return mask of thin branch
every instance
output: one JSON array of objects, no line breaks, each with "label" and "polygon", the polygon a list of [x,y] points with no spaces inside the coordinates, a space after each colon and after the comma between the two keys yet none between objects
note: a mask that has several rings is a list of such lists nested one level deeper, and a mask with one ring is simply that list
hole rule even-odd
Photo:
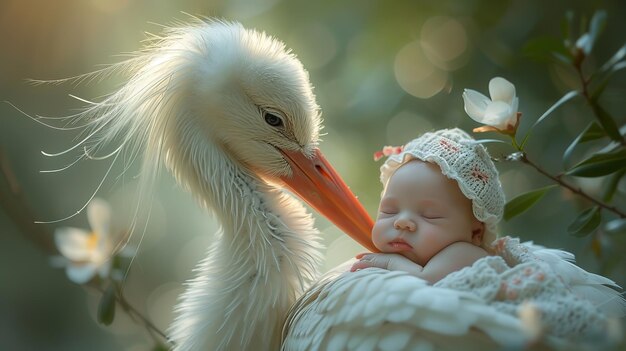
[{"label": "thin branch", "polygon": [[[59,253],[53,240],[53,236],[49,229],[45,226],[34,222],[34,216],[27,203],[22,192],[22,188],[13,171],[8,158],[1,148],[0,151],[0,205],[11,219],[12,219],[20,232],[34,242],[36,246],[44,250],[47,254],[58,255]],[[158,328],[127,301],[124,298],[121,294],[116,294],[116,299],[123,308],[125,312],[132,316],[139,318],[150,334],[155,341],[160,342],[154,335],[155,332],[169,344],[173,346],[173,342],[168,339],[167,335]],[[103,294],[104,292],[100,287],[93,285],[89,285],[94,287]]]},{"label": "thin branch", "polygon": [[582,61],[574,64],[574,66],[581,82],[582,92],[582,94],[589,103],[591,100],[591,96],[589,93],[588,88],[590,81],[590,80],[584,77],[584,73],[582,71]]},{"label": "thin branch", "polygon": [[[134,314],[134,316],[139,318],[150,334],[156,342],[160,341],[155,338],[154,333],[158,334],[163,340],[172,346],[175,346],[174,342],[170,340],[166,334],[156,326],[146,317],[128,302],[121,293],[120,294],[118,289],[115,298],[116,300],[127,314],[132,318]],[[104,290],[98,286],[94,286],[100,293],[104,294]]]},{"label": "thin branch", "polygon": [[[573,65],[578,75],[581,84],[582,90],[581,92],[586,101],[592,108],[593,113],[594,113],[597,120],[601,120],[601,116],[598,115],[598,109],[594,108],[594,104],[598,104],[596,100],[594,103],[592,95],[589,92],[589,86],[591,82],[591,77],[585,78],[582,68],[582,58],[581,60],[575,61]],[[626,139],[620,134],[619,142],[622,146],[626,147]]]},{"label": "thin branch", "polygon": [[600,207],[608,211],[612,212],[616,214],[621,218],[626,218],[626,213],[615,207],[607,204],[592,197],[580,189],[573,186],[563,181],[560,176],[555,176],[549,173],[533,162],[528,159],[527,155],[523,153],[520,159],[520,161],[530,166],[542,174],[561,186],[586,199]]},{"label": "thin branch", "polygon": [[47,253],[53,255],[59,254],[53,239],[53,235],[47,227],[35,224],[34,219],[35,217],[23,194],[22,189],[10,164],[8,157],[4,151],[0,148],[0,205],[7,215],[14,223],[18,230],[35,243]]}]

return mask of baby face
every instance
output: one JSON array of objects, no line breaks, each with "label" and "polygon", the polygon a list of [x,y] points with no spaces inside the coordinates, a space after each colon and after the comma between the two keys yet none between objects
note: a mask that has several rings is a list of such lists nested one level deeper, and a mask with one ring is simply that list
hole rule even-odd
[{"label": "baby face", "polygon": [[484,225],[473,216],[471,201],[462,194],[456,182],[444,176],[436,164],[414,160],[401,166],[390,178],[380,203],[378,216],[372,232],[373,244],[383,252],[400,254],[423,266],[437,253],[452,243],[463,241],[477,245],[481,244]]}]

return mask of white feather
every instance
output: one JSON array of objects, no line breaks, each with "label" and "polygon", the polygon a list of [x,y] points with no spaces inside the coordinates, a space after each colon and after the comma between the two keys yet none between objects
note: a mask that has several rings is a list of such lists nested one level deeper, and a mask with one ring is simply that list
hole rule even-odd
[{"label": "white feather", "polygon": [[531,241],[524,244],[533,255],[549,264],[571,290],[580,297],[589,300],[599,309],[608,316],[619,318],[626,316],[626,301],[623,297],[620,286],[610,279],[600,275],[588,272],[574,264],[575,260],[575,256],[571,253],[562,250],[550,249],[538,245],[534,245]]},{"label": "white feather", "polygon": [[[492,349],[500,345],[521,345],[526,341],[519,322],[516,318],[500,313],[472,294],[429,286],[427,282],[402,272],[393,272],[377,269],[368,269],[352,273],[329,272],[294,305],[284,327],[284,350],[356,350],[381,349],[410,350],[421,342],[438,349],[450,349],[463,344],[462,339],[467,336],[469,340],[477,339],[476,349]],[[469,336],[481,332],[489,336]],[[436,337],[437,333],[447,337]],[[366,293],[353,293],[359,290]],[[341,344],[341,348],[333,347]]]}]

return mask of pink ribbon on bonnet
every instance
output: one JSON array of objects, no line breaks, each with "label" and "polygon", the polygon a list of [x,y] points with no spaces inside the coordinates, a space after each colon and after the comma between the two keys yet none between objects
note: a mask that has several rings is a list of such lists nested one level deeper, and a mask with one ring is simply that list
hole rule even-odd
[{"label": "pink ribbon on bonnet", "polygon": [[374,161],[378,161],[379,160],[383,157],[392,155],[396,154],[400,154],[403,150],[403,146],[384,146],[382,150],[380,151],[376,151],[373,156],[374,157]]}]

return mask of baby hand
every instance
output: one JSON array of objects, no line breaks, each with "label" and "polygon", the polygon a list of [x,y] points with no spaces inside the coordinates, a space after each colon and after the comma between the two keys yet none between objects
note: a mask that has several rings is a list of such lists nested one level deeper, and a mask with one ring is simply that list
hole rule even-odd
[{"label": "baby hand", "polygon": [[363,253],[356,256],[356,258],[360,260],[353,264],[350,270],[352,272],[362,269],[372,267],[376,267],[393,271],[404,271],[413,274],[419,274],[424,268],[418,264],[399,254],[387,253]]}]

